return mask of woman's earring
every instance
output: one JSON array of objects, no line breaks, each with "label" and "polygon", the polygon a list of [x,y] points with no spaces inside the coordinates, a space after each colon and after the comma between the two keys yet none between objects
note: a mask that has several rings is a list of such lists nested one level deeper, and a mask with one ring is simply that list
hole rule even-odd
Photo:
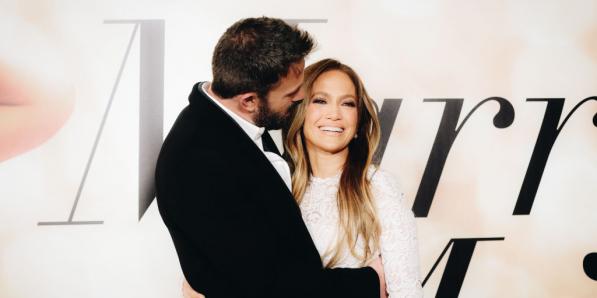
[{"label": "woman's earring", "polygon": [[352,138],[357,139],[358,135],[358,134],[355,133],[354,137]]}]

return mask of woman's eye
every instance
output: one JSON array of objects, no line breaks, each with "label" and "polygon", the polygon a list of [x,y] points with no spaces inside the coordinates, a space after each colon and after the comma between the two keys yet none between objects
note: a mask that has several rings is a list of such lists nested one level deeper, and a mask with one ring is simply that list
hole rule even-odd
[{"label": "woman's eye", "polygon": [[325,103],[327,102],[323,99],[319,98],[314,98],[313,100],[312,98],[312,103],[321,104]]},{"label": "woman's eye", "polygon": [[350,107],[356,107],[356,103],[353,101],[347,101],[349,102],[344,102],[343,105]]}]

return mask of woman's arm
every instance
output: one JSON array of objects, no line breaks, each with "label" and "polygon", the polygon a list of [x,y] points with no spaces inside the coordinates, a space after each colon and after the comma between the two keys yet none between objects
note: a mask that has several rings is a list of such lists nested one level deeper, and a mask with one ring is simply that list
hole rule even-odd
[{"label": "woman's arm", "polygon": [[423,293],[420,278],[419,259],[415,218],[411,210],[404,205],[403,195],[392,176],[385,172],[379,170],[373,178],[373,186],[379,218],[382,226],[381,243],[381,252],[384,269],[386,275],[387,289],[390,298],[405,297],[422,297]]}]

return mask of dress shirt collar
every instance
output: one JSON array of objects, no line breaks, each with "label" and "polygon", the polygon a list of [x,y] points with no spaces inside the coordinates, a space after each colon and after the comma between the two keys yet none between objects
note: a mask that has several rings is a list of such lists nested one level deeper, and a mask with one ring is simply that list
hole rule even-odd
[{"label": "dress shirt collar", "polygon": [[245,119],[229,109],[221,103],[215,98],[211,96],[207,90],[210,82],[203,82],[199,87],[202,92],[210,99],[215,103],[224,111],[236,122],[237,122],[242,129],[257,145],[261,150],[263,150],[261,138],[265,130],[265,127],[259,127]]}]

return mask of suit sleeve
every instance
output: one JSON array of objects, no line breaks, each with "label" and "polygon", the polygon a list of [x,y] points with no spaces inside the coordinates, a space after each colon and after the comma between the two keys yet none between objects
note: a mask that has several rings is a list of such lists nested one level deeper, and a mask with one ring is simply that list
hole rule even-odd
[{"label": "suit sleeve", "polygon": [[157,174],[158,201],[160,212],[172,236],[184,274],[192,287],[210,298],[235,297],[379,297],[379,280],[374,270],[370,268],[352,269],[333,269],[313,268],[302,263],[298,260],[276,260],[277,250],[276,238],[270,222],[252,200],[247,200],[248,187],[244,187],[240,176],[226,166],[209,162],[218,159],[205,157],[176,165],[160,165]]}]

